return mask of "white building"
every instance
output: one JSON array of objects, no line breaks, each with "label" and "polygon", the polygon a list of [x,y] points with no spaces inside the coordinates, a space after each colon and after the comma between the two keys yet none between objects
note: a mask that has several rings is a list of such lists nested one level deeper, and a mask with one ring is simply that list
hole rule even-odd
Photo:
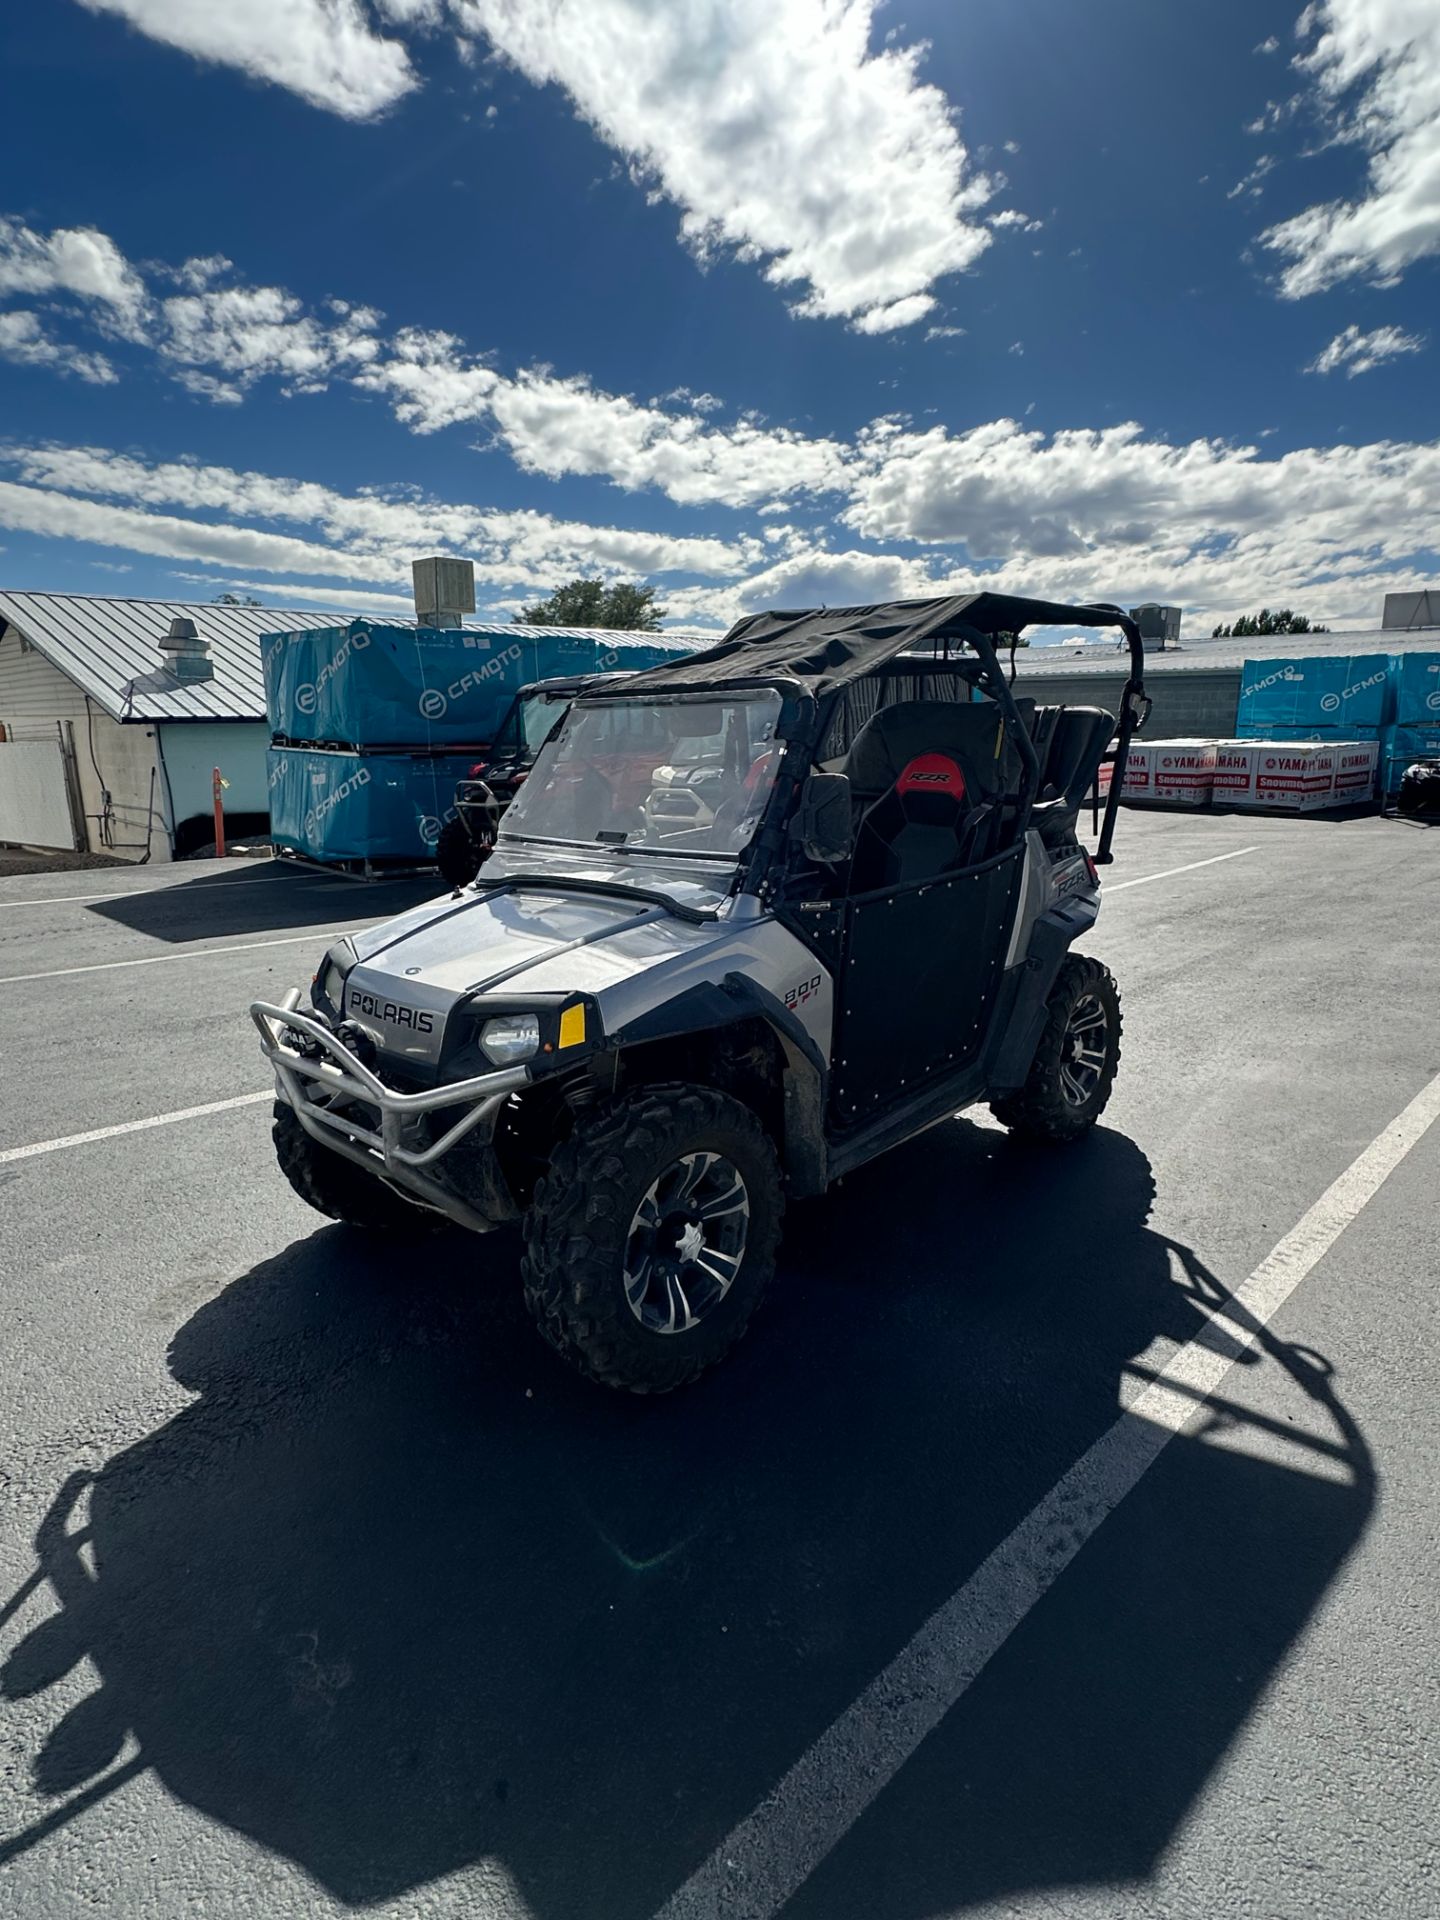
[{"label": "white building", "polygon": [[268,818],[265,751],[268,737],[259,638],[265,632],[332,625],[340,615],[306,610],[182,603],[48,593],[0,592],[0,840],[166,862],[213,842],[212,785],[217,766],[229,786],[224,794],[227,828],[236,837],[264,831]]}]

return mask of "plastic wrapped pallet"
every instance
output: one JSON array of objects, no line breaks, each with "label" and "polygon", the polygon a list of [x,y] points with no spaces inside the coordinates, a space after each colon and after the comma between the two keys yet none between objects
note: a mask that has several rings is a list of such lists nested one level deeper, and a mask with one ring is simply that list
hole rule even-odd
[{"label": "plastic wrapped pallet", "polygon": [[468,775],[472,762],[469,755],[359,754],[323,749],[288,746],[270,748],[268,758],[272,842],[278,847],[323,862],[430,862],[443,821],[452,813],[456,782]]},{"label": "plastic wrapped pallet", "polygon": [[1397,655],[1392,657],[1391,666],[1394,691],[1394,722],[1404,728],[1420,728],[1440,725],[1440,651]]},{"label": "plastic wrapped pallet", "polygon": [[1335,804],[1336,747],[1329,742],[1256,740],[1243,739],[1216,743],[1215,796],[1220,805],[1279,812],[1301,813],[1325,809]]},{"label": "plastic wrapped pallet", "polygon": [[367,750],[378,747],[477,749],[491,740],[517,688],[535,680],[588,673],[643,669],[695,650],[696,643],[658,635],[497,625],[448,629],[395,626],[357,619],[347,625],[264,636],[261,647],[271,734],[283,742]]},{"label": "plastic wrapped pallet", "polygon": [[1209,805],[1214,774],[1214,741],[1194,739],[1131,742],[1121,799],[1133,803],[1192,809]]},{"label": "plastic wrapped pallet", "polygon": [[1363,735],[1389,721],[1393,701],[1391,657],[1384,654],[1249,659],[1244,664],[1237,713],[1236,734],[1242,738],[1275,738],[1275,729],[1326,729],[1338,739]]}]

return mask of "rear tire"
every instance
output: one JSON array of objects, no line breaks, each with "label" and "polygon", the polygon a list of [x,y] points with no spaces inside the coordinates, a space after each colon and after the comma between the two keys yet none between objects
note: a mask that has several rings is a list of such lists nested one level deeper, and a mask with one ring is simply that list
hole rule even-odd
[{"label": "rear tire", "polygon": [[486,853],[476,843],[462,820],[456,817],[444,822],[436,843],[436,862],[442,879],[452,887],[461,887],[476,879]]},{"label": "rear tire", "polygon": [[1047,1020],[1024,1089],[991,1102],[990,1112],[1015,1135],[1054,1144],[1077,1139],[1094,1125],[1107,1104],[1119,1064],[1122,1020],[1118,988],[1108,969],[1091,957],[1069,954],[1062,963],[1047,1002]]},{"label": "rear tire", "polygon": [[599,1383],[638,1393],[664,1393],[691,1381],[725,1355],[745,1331],[773,1275],[784,1205],[775,1147],[753,1113],[745,1105],[711,1088],[673,1083],[642,1090],[580,1116],[571,1135],[556,1148],[525,1220],[523,1274],[526,1301],[545,1339],[571,1364]]},{"label": "rear tire", "polygon": [[411,1235],[439,1231],[448,1224],[446,1218],[406,1199],[375,1176],[311,1139],[288,1103],[275,1102],[272,1136],[279,1167],[299,1197],[324,1215],[365,1230]]}]

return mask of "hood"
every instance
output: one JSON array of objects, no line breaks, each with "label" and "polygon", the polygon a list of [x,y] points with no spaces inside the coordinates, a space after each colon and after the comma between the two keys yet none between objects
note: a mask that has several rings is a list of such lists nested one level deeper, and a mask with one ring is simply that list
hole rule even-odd
[{"label": "hood", "polygon": [[[664,907],[642,899],[627,902],[622,891],[629,885],[663,891],[687,906],[714,909],[723,903],[731,872],[697,875],[668,865],[587,858],[582,862],[502,851],[487,863],[478,890],[443,896],[351,938],[364,973],[435,989],[445,996],[492,989],[514,979],[516,992],[530,991],[534,982],[523,977],[554,956],[572,953],[636,929],[649,929],[648,949],[664,951],[690,947],[708,931],[667,913]],[[547,880],[553,871],[554,886],[528,885],[510,894],[485,890],[514,873]],[[566,889],[566,877],[616,886],[615,896]]]}]

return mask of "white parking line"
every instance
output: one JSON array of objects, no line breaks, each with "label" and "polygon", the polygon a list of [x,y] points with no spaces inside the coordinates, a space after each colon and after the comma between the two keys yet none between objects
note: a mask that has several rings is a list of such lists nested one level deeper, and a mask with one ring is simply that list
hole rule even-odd
[{"label": "white parking line", "polygon": [[[663,1907],[659,1920],[771,1920],[839,1842],[982,1672],[986,1665],[1182,1427],[1203,1413],[1202,1398],[1212,1392],[1235,1361],[1200,1344],[1198,1337],[1179,1350],[1155,1381],[1086,1453],[776,1785],[759,1807],[729,1835]],[[1231,1320],[1226,1331],[1245,1341],[1244,1323],[1266,1325],[1440,1115],[1440,1075],[1436,1075],[1316,1202],[1233,1295],[1244,1316]]]},{"label": "white parking line", "polygon": [[[98,902],[173,894],[182,901],[197,891],[223,889],[234,893],[239,889],[281,880],[296,890],[334,889],[338,882],[320,875],[305,878],[297,877],[287,870],[282,873],[266,872],[236,880],[164,883],[118,892],[0,900],[0,909]],[[367,887],[380,890],[400,883],[401,879],[413,880],[415,876],[406,875],[366,882]],[[437,879],[437,888],[443,884]]]},{"label": "white parking line", "polygon": [[1109,895],[1134,887],[1168,878],[1242,856],[1258,850],[1258,846],[1249,846],[1193,862],[1170,869],[1113,884],[1102,882],[1102,894]]},{"label": "white parking line", "polygon": [[270,1101],[275,1097],[269,1089],[174,1111],[24,1146],[0,1150],[0,1165],[60,1150],[76,1147]]},{"label": "white parking line", "polygon": [[0,985],[21,983],[104,971],[147,966],[234,953],[242,953],[308,942],[315,943],[318,950],[323,950],[320,943],[331,941],[340,933],[362,929],[372,923],[368,921],[358,921],[339,928],[316,928],[300,935],[171,953],[9,976],[0,976]]}]

